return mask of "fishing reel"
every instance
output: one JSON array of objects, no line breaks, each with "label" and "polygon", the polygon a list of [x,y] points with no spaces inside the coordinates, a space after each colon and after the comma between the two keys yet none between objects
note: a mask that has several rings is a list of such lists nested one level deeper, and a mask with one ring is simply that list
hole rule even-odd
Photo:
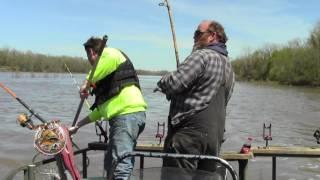
[{"label": "fishing reel", "polygon": [[48,155],[55,155],[59,153],[65,148],[67,135],[64,129],[60,124],[60,121],[56,120],[54,120],[50,122],[38,125],[34,125],[34,124],[31,118],[32,116],[33,115],[29,116],[25,113],[23,113],[18,116],[17,120],[22,127],[26,127],[31,130],[35,130],[36,132],[34,138],[34,146],[36,150],[43,154]]},{"label": "fishing reel", "polygon": [[25,113],[20,114],[17,118],[18,123],[19,121],[20,126],[25,127],[26,127],[32,130],[34,128],[34,124],[32,120],[31,121],[31,116],[29,116]]}]

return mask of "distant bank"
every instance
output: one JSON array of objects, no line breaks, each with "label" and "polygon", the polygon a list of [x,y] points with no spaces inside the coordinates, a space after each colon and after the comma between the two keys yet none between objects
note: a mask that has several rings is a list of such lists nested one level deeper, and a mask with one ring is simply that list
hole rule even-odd
[{"label": "distant bank", "polygon": [[[2,48],[0,51],[0,71],[8,72],[34,72],[57,73],[67,73],[66,64],[72,73],[87,73],[90,69],[91,66],[89,64],[85,59],[80,57],[58,56],[52,56],[35,53],[31,52],[32,51],[22,52],[14,49]],[[169,72],[164,70],[162,71],[137,70],[138,75],[163,75]]]},{"label": "distant bank", "polygon": [[315,26],[307,40],[300,40],[298,39],[290,41],[287,45],[280,46],[278,45],[266,46],[251,53],[249,53],[232,61],[232,64],[238,80],[255,81],[270,81],[277,82],[281,84],[301,86],[320,86],[320,21]]}]

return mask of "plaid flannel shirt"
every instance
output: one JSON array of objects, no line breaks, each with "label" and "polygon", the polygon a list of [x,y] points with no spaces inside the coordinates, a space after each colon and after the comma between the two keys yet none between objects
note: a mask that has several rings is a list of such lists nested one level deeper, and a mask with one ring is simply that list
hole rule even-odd
[{"label": "plaid flannel shirt", "polygon": [[158,86],[171,102],[169,116],[172,125],[176,125],[188,117],[202,110],[208,106],[211,100],[217,93],[221,85],[225,85],[226,90],[225,97],[226,101],[225,105],[227,105],[232,93],[235,80],[234,79],[234,74],[230,63],[227,57],[220,54],[214,50],[210,49],[201,49],[195,51],[185,59],[187,60],[180,64],[177,70],[163,76],[157,84]]}]

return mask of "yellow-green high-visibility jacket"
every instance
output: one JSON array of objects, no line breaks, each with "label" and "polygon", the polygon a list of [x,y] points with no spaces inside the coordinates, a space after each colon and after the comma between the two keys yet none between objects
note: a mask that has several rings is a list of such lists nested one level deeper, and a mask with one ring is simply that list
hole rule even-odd
[{"label": "yellow-green high-visibility jacket", "polygon": [[[120,93],[107,100],[107,101],[100,105],[92,111],[89,115],[90,121],[96,121],[102,117],[105,119],[110,120],[114,117],[120,115],[142,111],[146,111],[147,105],[143,98],[141,91],[136,85],[130,85],[123,88]],[[103,79],[108,75],[115,71],[119,66],[121,64],[127,60],[119,50],[114,48],[106,47],[103,51],[100,58],[93,76],[92,83],[95,83]],[[89,76],[88,74],[87,80]]]}]

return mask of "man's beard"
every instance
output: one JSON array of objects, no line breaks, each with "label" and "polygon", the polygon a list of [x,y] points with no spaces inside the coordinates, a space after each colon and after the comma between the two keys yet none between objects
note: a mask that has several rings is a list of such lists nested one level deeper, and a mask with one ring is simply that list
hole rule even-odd
[{"label": "man's beard", "polygon": [[192,51],[193,52],[196,50],[201,49],[208,46],[209,44],[206,39],[207,38],[200,38],[199,40],[194,43]]}]

